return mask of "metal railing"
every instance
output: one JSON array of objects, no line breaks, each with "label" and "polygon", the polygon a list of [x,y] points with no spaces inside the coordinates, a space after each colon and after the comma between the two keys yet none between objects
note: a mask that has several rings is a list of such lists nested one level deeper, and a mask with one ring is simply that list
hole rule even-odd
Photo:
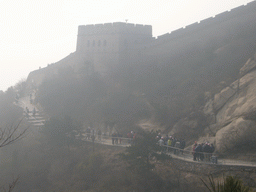
[{"label": "metal railing", "polygon": [[[216,153],[215,152],[211,153],[201,152],[197,152],[190,150],[182,149],[166,145],[162,145],[162,146],[164,149],[163,151],[175,158],[180,159],[187,161],[191,161],[202,163],[212,163],[220,165],[225,165],[244,166],[256,166],[256,155],[247,155],[235,156],[237,157],[233,159],[231,158],[222,158]],[[195,153],[196,158],[195,160],[194,155]]]},{"label": "metal railing", "polygon": [[114,137],[106,135],[101,135],[89,133],[82,133],[79,135],[77,135],[77,138],[79,138],[83,140],[84,141],[88,141],[92,142],[94,138],[94,142],[97,143],[108,145],[118,146],[122,146],[122,147],[131,145],[133,143],[133,139],[132,138],[120,137]]},{"label": "metal railing", "polygon": [[[161,145],[162,149],[163,150],[161,152],[165,153],[171,156],[172,158],[179,159],[190,162],[209,164],[224,165],[241,166],[245,166],[256,167],[256,155],[245,155],[241,157],[236,157],[236,159],[228,159],[222,158],[216,153],[197,152],[193,152],[192,150],[183,149],[166,145]],[[134,142],[133,138],[119,137],[115,137],[104,135],[100,135],[94,134],[95,138],[94,142],[99,143],[104,145],[108,145],[126,147],[130,146]],[[92,134],[88,133],[82,133],[83,141],[88,141],[92,142]],[[194,154],[196,154],[196,159],[194,159]]]}]

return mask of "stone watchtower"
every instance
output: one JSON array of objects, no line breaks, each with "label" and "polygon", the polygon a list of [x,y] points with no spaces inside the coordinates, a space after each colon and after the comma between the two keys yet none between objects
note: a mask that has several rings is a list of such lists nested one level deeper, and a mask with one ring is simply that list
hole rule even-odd
[{"label": "stone watchtower", "polygon": [[119,22],[111,23],[91,25],[83,25],[78,27],[78,32],[76,52],[78,54],[82,57],[87,68],[92,68],[102,74],[112,69],[116,66],[122,63],[130,63],[126,61],[131,58],[136,57],[138,51],[142,45],[152,40],[152,26],[148,25],[138,25],[127,23]]},{"label": "stone watchtower", "polygon": [[58,74],[60,70],[64,68],[72,70],[79,75],[81,73],[85,73],[89,74],[93,71],[96,71],[103,75],[107,72],[113,71],[112,69],[121,64],[128,64],[132,63],[132,59],[138,56],[138,54],[145,44],[152,41],[152,26],[146,25],[138,25],[119,22],[111,23],[91,25],[83,25],[78,27],[77,47],[75,52],[67,56],[56,63],[50,64],[46,67],[38,70],[32,71],[27,78],[27,82],[30,88],[39,86],[44,81],[53,77]]}]

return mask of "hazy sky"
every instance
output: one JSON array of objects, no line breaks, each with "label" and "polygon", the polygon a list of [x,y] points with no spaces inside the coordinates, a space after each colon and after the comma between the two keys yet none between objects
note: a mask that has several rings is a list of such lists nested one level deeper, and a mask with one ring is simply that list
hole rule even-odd
[{"label": "hazy sky", "polygon": [[142,1],[138,0],[61,0],[0,0],[0,90],[5,90],[22,79],[25,79],[30,72],[39,68],[39,66],[44,67],[48,64],[56,62],[71,53],[75,51],[78,25],[93,24],[111,22],[124,22],[127,18],[129,23],[148,24],[153,26],[153,36],[157,36],[172,31],[176,29],[201,20],[252,1],[253,0],[153,0]]}]

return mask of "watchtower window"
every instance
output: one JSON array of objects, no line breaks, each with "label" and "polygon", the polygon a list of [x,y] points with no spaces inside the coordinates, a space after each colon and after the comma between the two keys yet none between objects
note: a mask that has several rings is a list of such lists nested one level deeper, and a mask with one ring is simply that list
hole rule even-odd
[{"label": "watchtower window", "polygon": [[101,41],[99,39],[98,44],[98,46],[101,46]]},{"label": "watchtower window", "polygon": [[107,44],[106,40],[104,40],[103,45],[104,46],[108,45]]},{"label": "watchtower window", "polygon": [[94,48],[95,44],[95,40],[94,39],[92,45]]},{"label": "watchtower window", "polygon": [[87,43],[87,47],[90,47],[90,41],[88,39]]}]

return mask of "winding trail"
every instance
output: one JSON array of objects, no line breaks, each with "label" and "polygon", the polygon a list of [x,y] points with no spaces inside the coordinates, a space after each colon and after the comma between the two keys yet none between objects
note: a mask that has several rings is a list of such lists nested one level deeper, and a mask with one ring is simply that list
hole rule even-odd
[{"label": "winding trail", "polygon": [[[226,166],[237,166],[242,167],[240,166],[251,167],[255,167],[256,169],[256,161],[254,161],[250,158],[254,156],[250,156],[244,157],[248,160],[247,161],[234,159],[221,159],[219,157],[216,164],[211,161],[194,161],[193,158],[192,151],[188,150],[183,150],[173,147],[171,147],[163,146],[163,152],[167,154],[173,158],[192,163],[199,164],[213,164],[221,166],[225,165]],[[96,139],[94,142],[99,144],[111,146],[116,147],[127,147],[131,146],[128,142],[129,139],[127,138],[121,138],[122,140],[122,144],[112,144],[112,137],[108,136],[104,136],[106,137],[100,141]],[[88,142],[92,142],[92,140],[82,139],[84,141]],[[178,150],[179,152],[179,154],[174,154],[174,150]],[[217,157],[216,153],[215,155],[214,153],[213,156]],[[168,147],[169,153],[167,150]],[[183,154],[180,152],[183,151]]]},{"label": "winding trail", "polygon": [[[26,97],[20,98],[16,104],[22,108],[24,112],[24,115],[27,119],[28,123],[33,126],[38,128],[44,125],[45,120],[45,115],[43,115],[43,112],[38,110],[38,108],[34,105],[30,103],[30,97],[28,96]],[[193,161],[192,151],[190,150],[183,150],[175,148],[176,147],[163,146],[163,148],[162,152],[164,152],[169,155],[173,158],[181,160],[187,162],[198,164],[214,164],[210,161]],[[218,158],[217,162],[218,163],[214,165],[223,166],[233,166],[256,167],[256,156],[243,156],[243,160],[233,159],[226,159]],[[96,140],[95,138],[94,143],[110,146],[117,147],[127,147],[131,146],[130,141],[130,139],[121,137],[116,137],[116,139],[118,140],[117,144],[115,139],[114,141],[114,145],[112,139],[114,139],[110,136],[102,135],[100,137],[96,135]],[[92,140],[91,139],[87,139],[87,135],[88,134],[84,133],[80,135],[77,135],[77,139],[79,139],[86,142],[92,142]],[[34,116],[33,113],[34,108],[36,110],[36,114]],[[174,154],[174,150],[179,151],[179,153]],[[28,108],[29,112],[30,113],[26,113],[26,108]],[[120,140],[121,138],[121,142],[120,144]],[[180,152],[183,151],[183,153]],[[213,155],[216,156],[216,154]]]},{"label": "winding trail", "polygon": [[[30,97],[28,96],[26,97],[20,98],[16,104],[19,106],[23,109],[23,114],[31,126],[38,127],[40,127],[44,125],[45,119],[43,115],[42,114],[43,112],[38,110],[38,108],[30,102]],[[33,116],[33,111],[35,109],[36,112]],[[29,113],[27,113],[26,107],[29,111]]]}]

